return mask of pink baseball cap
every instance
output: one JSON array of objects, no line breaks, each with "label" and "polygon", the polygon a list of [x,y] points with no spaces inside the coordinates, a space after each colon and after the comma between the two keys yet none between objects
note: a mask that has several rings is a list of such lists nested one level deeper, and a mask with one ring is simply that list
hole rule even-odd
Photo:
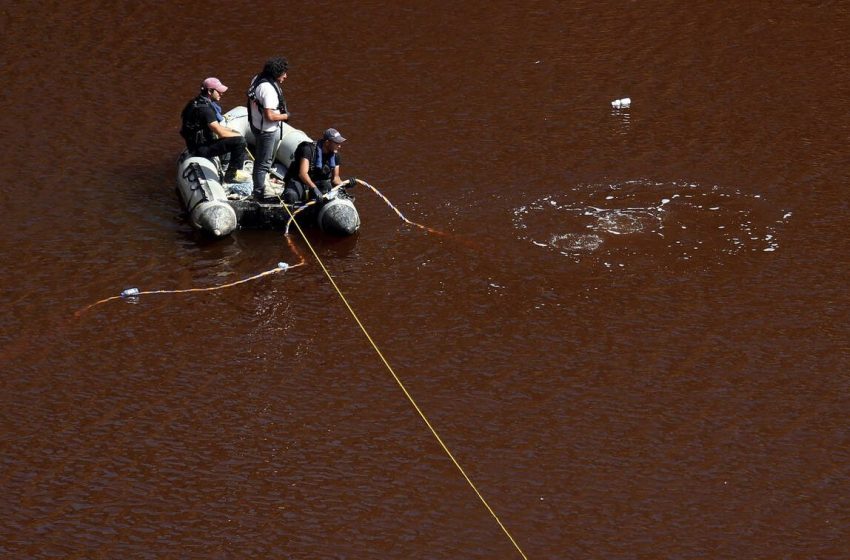
[{"label": "pink baseball cap", "polygon": [[228,87],[223,84],[218,78],[213,77],[209,77],[203,81],[203,87],[207,89],[212,89],[220,93],[223,93],[227,91]]}]

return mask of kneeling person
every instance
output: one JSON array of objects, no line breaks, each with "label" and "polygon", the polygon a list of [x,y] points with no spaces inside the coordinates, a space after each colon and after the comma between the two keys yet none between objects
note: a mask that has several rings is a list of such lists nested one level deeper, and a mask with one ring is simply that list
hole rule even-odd
[{"label": "kneeling person", "polygon": [[304,142],[299,145],[285,176],[285,187],[283,195],[284,202],[288,204],[294,204],[305,201],[309,198],[309,192],[317,199],[321,199],[322,195],[344,182],[340,178],[340,168],[341,158],[339,152],[341,145],[346,140],[336,129],[330,128],[324,132],[322,139],[317,142]]},{"label": "kneeling person", "polygon": [[223,118],[219,101],[228,88],[216,78],[211,77],[203,81],[199,95],[188,103],[181,114],[182,120],[181,136],[183,136],[190,154],[194,156],[209,158],[220,156],[224,164],[229,157],[229,164],[223,179],[224,183],[243,182],[249,180],[244,174],[236,175],[242,168],[246,155],[246,140],[240,133],[221,124]]}]

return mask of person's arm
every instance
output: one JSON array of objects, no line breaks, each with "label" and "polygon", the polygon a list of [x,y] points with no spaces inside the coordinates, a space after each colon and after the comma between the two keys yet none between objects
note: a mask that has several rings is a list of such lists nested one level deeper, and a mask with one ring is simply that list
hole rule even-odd
[{"label": "person's arm", "polygon": [[216,139],[238,136],[242,136],[236,130],[226,127],[219,122],[215,112],[211,106],[207,105],[202,110],[201,116],[207,123],[207,128],[214,134]]},{"label": "person's arm", "polygon": [[235,130],[224,126],[216,120],[212,122],[208,123],[210,130],[216,134],[218,138],[223,138],[241,136],[241,134]]},{"label": "person's arm", "polygon": [[271,122],[276,122],[280,121],[284,122],[289,119],[289,113],[282,113],[278,112],[276,108],[264,108],[264,118]]},{"label": "person's arm", "polygon": [[340,175],[340,167],[339,165],[334,168],[334,170],[332,179],[332,183],[334,187],[341,185],[343,181],[341,180]]},{"label": "person's arm", "polygon": [[307,186],[312,190],[318,188],[309,176],[309,160],[306,158],[302,158],[300,162],[299,169],[299,179],[303,184]]},{"label": "person's arm", "polygon": [[309,176],[310,158],[304,157],[300,160],[299,169],[299,180],[310,189],[316,200],[320,200],[323,198],[323,194],[314,183]]},{"label": "person's arm", "polygon": [[264,81],[257,89],[257,97],[263,110],[264,119],[270,122],[286,122],[289,118],[289,114],[285,112],[279,112],[277,108],[280,100],[272,84]]}]

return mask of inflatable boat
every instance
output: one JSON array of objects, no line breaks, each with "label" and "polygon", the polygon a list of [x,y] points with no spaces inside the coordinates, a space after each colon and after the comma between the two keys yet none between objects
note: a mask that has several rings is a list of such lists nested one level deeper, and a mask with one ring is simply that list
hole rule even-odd
[{"label": "inflatable boat", "polygon": [[[177,190],[185,207],[192,226],[215,237],[225,237],[238,228],[279,229],[288,227],[294,214],[299,214],[299,223],[316,223],[322,231],[339,235],[352,235],[359,229],[360,219],[352,198],[343,187],[336,187],[322,201],[285,208],[281,203],[272,204],[256,201],[250,196],[252,183],[226,184],[222,182],[223,172],[218,158],[210,159],[192,156],[185,150],[177,160]],[[282,135],[273,163],[272,174],[282,177],[294,157],[296,148],[303,142],[312,140],[303,132],[282,122]],[[241,105],[224,114],[223,125],[238,131],[244,136],[250,146],[254,146],[254,136],[248,123],[247,108]],[[250,159],[245,162],[244,170],[250,175],[253,163]]]}]

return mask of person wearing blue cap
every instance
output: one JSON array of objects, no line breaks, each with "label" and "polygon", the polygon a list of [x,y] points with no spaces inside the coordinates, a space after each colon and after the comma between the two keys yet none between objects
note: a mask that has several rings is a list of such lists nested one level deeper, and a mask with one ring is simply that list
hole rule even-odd
[{"label": "person wearing blue cap", "polygon": [[[340,186],[344,183],[340,177],[340,169],[341,157],[339,153],[342,143],[347,140],[334,128],[329,128],[322,134],[322,139],[317,142],[302,142],[297,148],[294,156],[284,178],[285,184],[283,195],[283,201],[287,204],[294,204],[305,201],[311,197],[321,201],[323,195],[336,186]],[[352,187],[356,183],[356,179],[349,179],[347,185]]]}]

